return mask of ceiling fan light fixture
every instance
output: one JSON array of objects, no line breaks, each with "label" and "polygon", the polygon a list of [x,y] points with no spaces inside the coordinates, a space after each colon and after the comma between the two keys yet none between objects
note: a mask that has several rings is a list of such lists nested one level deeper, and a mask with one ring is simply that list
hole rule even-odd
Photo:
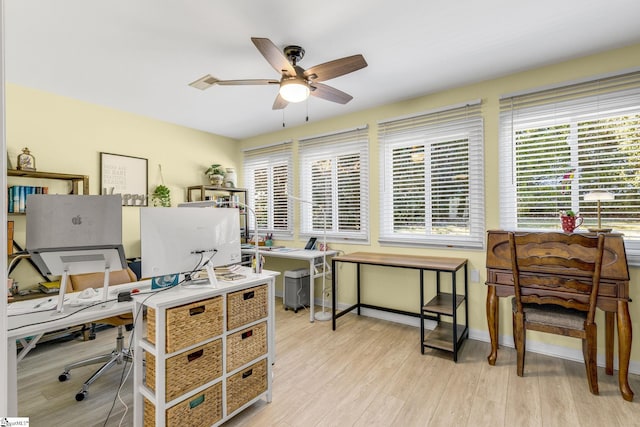
[{"label": "ceiling fan light fixture", "polygon": [[294,78],[295,79],[282,80],[279,91],[280,96],[290,103],[295,103],[303,101],[309,97],[310,91],[309,85],[302,79]]}]

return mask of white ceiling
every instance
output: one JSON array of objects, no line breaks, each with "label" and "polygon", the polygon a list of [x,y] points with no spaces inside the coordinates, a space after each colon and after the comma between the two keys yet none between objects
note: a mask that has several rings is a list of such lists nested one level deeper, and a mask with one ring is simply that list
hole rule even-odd
[{"label": "white ceiling", "polygon": [[[310,122],[419,96],[448,88],[640,42],[640,0],[457,0],[326,0],[319,2],[284,0],[5,0],[5,59],[6,81],[229,137],[243,138],[282,129],[283,120],[291,127],[303,124],[308,110]],[[222,79],[280,79],[249,40],[253,36],[270,38],[279,48],[295,43],[307,51],[299,66],[306,68],[334,59],[361,53],[370,66],[326,83],[355,97],[346,106],[315,98],[299,104],[290,104],[284,111],[271,111],[278,86],[215,86],[201,92],[187,84],[208,73]]]}]

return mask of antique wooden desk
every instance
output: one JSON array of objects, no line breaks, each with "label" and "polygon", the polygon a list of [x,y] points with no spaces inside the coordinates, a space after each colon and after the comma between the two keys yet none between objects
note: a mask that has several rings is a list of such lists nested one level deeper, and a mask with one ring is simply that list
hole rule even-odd
[{"label": "antique wooden desk", "polygon": [[[628,373],[632,336],[632,327],[628,308],[629,296],[629,274],[623,238],[621,234],[607,234],[605,238],[605,248],[597,306],[605,312],[605,338],[606,374],[613,375],[613,359],[614,325],[617,318],[617,329],[619,345],[618,353],[619,361],[619,387],[624,400],[632,401],[634,394],[629,385],[628,378]],[[491,344],[491,352],[488,358],[489,365],[495,365],[498,347],[498,329],[499,309],[498,298],[514,295],[510,253],[508,238],[508,231],[498,230],[489,230],[487,238],[487,252],[486,261],[488,290],[486,300],[486,311]]]}]

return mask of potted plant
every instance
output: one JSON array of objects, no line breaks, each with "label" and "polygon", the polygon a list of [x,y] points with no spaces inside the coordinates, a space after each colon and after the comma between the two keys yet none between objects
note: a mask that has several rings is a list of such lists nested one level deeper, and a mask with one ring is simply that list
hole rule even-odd
[{"label": "potted plant", "polygon": [[209,178],[211,185],[218,186],[222,186],[223,180],[224,180],[225,170],[220,164],[213,164],[204,172]]},{"label": "potted plant", "polygon": [[164,185],[157,185],[152,194],[152,198],[153,206],[158,207],[170,207],[171,205],[170,192],[169,188]]}]

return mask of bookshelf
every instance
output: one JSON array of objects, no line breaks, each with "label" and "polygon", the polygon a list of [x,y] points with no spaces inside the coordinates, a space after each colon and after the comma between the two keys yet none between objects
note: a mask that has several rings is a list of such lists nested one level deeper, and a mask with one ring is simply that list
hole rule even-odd
[{"label": "bookshelf", "polygon": [[234,207],[233,203],[234,201],[238,203],[237,207],[240,209],[241,242],[246,243],[249,238],[248,216],[246,210],[243,206],[247,204],[247,189],[241,188],[220,187],[207,185],[187,186],[187,202],[201,201],[205,201],[209,200],[219,202],[222,207]]},{"label": "bookshelf", "polygon": [[[69,194],[89,194],[89,177],[85,175],[70,174],[49,172],[27,171],[21,170],[7,169],[7,177],[13,177],[28,178],[34,180],[60,180],[70,182]],[[24,200],[27,194],[38,193],[44,193],[48,187],[40,185],[36,186],[27,185],[30,181],[20,180],[20,185],[9,185],[8,194],[12,194],[11,187],[26,189],[18,192],[18,198],[23,197],[22,202],[19,202],[19,206],[22,206],[22,209],[15,207],[15,197],[7,205],[13,204],[14,208],[7,213],[12,214],[24,214]],[[35,189],[40,189],[39,191]]]}]

